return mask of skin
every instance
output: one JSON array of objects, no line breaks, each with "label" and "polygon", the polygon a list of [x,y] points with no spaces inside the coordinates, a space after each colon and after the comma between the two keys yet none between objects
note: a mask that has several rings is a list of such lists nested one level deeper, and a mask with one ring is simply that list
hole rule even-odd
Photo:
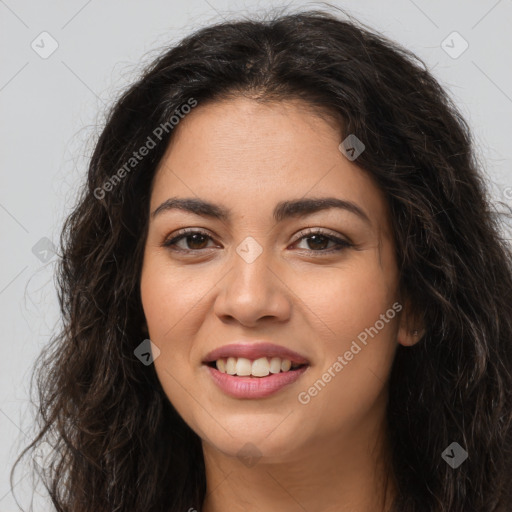
[{"label": "skin", "polygon": [[[369,176],[340,152],[341,132],[334,124],[297,101],[262,104],[244,97],[199,105],[179,123],[155,176],[150,201],[151,213],[169,197],[197,197],[232,209],[233,220],[226,222],[178,210],[168,210],[150,219],[141,278],[141,296],[150,338],[161,352],[154,362],[157,375],[168,398],[186,422],[202,438],[208,489],[202,511],[314,511],[360,512],[388,510],[396,488],[390,468],[385,416],[388,378],[397,344],[412,345],[417,339],[407,327],[407,310],[400,294],[390,217],[385,197]],[[263,399],[237,399],[224,394],[214,383],[202,361],[209,351],[240,339],[271,341],[301,353],[312,363],[300,380]],[[369,223],[347,210],[331,209],[274,223],[272,212],[278,201],[331,195],[357,204],[367,215]],[[386,323],[348,363],[307,404],[299,403],[298,394],[308,390],[349,348],[360,333],[374,324],[398,301],[404,309]],[[301,238],[300,231],[307,227],[324,229],[327,233],[352,242],[355,246],[329,252],[336,244],[325,239]],[[260,245],[262,253],[249,264],[235,250],[248,235]],[[161,246],[183,228],[197,228],[208,233],[210,238],[183,238],[174,248]],[[255,456],[250,463],[238,454],[243,447]]]}]

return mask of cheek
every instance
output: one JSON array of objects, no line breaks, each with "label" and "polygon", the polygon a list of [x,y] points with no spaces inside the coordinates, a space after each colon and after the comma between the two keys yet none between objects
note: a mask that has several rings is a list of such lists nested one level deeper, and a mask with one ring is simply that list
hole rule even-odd
[{"label": "cheek", "polygon": [[345,265],[339,265],[330,269],[322,268],[314,272],[303,272],[301,278],[294,281],[293,287],[304,306],[303,311],[309,316],[311,325],[316,331],[318,338],[324,339],[327,343],[341,346],[375,323],[393,304],[397,299],[397,273],[392,260],[388,262],[379,262],[375,255],[369,252]]},{"label": "cheek", "polygon": [[[201,308],[201,300],[212,286],[204,279],[198,279],[198,275],[179,268],[170,266],[164,255],[159,254],[148,254],[144,261],[140,284],[142,304],[152,341],[156,342],[159,346],[168,344],[170,339],[177,342],[183,338],[183,330],[187,329],[193,332],[196,325],[194,321],[194,310]],[[181,336],[175,336],[178,332]]]},{"label": "cheek", "polygon": [[160,353],[154,362],[159,378],[167,392],[177,384],[173,377],[181,383],[184,369],[190,367],[191,362],[190,351],[190,335],[184,332],[185,327],[191,329],[189,320],[193,318],[191,311],[198,300],[194,286],[175,277],[180,277],[180,272],[171,272],[168,265],[164,264],[161,257],[149,254],[144,261],[140,285],[142,305],[148,328],[150,340],[159,348]]},{"label": "cheek", "polygon": [[303,385],[299,401],[309,412],[310,417],[324,418],[323,428],[334,431],[342,424],[355,426],[367,412],[375,406],[384,390],[393,360],[397,344],[398,321],[401,305],[397,303],[396,284],[397,274],[392,264],[386,266],[373,257],[364,257],[349,267],[333,269],[329,274],[329,279],[316,280],[315,293],[310,292],[313,280],[303,282],[301,297],[308,297],[304,301],[316,334],[315,341],[318,345],[319,362]]},{"label": "cheek", "polygon": [[193,407],[190,400],[190,393],[195,394],[194,387],[194,381],[191,377],[192,365],[198,363],[191,358],[191,340],[194,335],[194,305],[200,306],[199,302],[202,295],[195,285],[185,278],[182,273],[173,271],[161,256],[149,254],[145,257],[141,278],[140,287],[142,303],[151,341],[159,348],[160,352],[154,363],[156,373],[164,391],[170,401],[182,415],[189,416]]}]

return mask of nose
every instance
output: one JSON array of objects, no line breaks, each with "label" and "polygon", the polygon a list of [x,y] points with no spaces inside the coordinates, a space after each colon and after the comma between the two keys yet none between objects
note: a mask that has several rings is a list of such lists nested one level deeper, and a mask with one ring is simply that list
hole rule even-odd
[{"label": "nose", "polygon": [[286,321],[290,316],[292,303],[291,299],[292,293],[289,286],[285,282],[276,265],[272,265],[270,250],[265,248],[260,255],[253,261],[245,259],[238,254],[234,254],[232,268],[220,283],[221,289],[215,301],[214,312],[223,321],[236,321],[248,327],[253,327],[264,319],[280,322]]}]

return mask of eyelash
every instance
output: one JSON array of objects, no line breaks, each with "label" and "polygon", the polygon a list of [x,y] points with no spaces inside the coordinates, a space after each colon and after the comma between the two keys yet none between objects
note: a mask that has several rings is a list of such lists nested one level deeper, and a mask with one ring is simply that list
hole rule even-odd
[{"label": "eyelash", "polygon": [[[316,250],[300,249],[311,253],[332,254],[330,253],[339,252],[343,250],[354,246],[354,244],[326,232],[320,229],[308,228],[299,233],[300,237],[293,242],[294,244],[304,239],[317,235],[324,237],[330,241],[335,242],[338,247],[327,250]],[[199,234],[213,240],[211,236],[206,232],[199,229],[187,228],[178,233],[178,235],[166,240],[161,245],[173,251],[191,253],[204,250],[206,249],[174,249],[171,247],[178,242],[194,234]]]}]

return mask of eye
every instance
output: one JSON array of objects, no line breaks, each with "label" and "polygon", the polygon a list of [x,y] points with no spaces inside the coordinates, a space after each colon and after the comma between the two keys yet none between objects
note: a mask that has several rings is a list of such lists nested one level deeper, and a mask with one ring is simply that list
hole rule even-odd
[{"label": "eye", "polygon": [[[350,242],[317,228],[309,228],[306,230],[302,230],[299,234],[300,238],[296,239],[294,244],[303,240],[313,240],[307,244],[315,248],[312,249],[306,247],[306,251],[317,253],[326,253],[337,252],[347,248],[355,246]],[[162,246],[178,251],[185,252],[192,252],[207,249],[206,245],[209,240],[213,240],[211,236],[206,232],[201,230],[188,228],[181,231],[175,236],[163,242]],[[328,243],[333,243],[334,247],[327,250],[323,250]],[[185,242],[185,247],[177,245],[183,241]]]},{"label": "eye", "polygon": [[[303,230],[299,233],[300,237],[295,242],[304,240],[308,246],[315,248],[313,249],[306,247],[306,251],[325,253],[337,252],[350,247],[354,247],[352,243],[348,241],[328,233],[318,228],[308,228],[307,230]],[[327,250],[321,250],[326,247],[330,242],[334,244],[334,247]],[[309,238],[310,242],[306,242]]]},{"label": "eye", "polygon": [[[186,252],[204,249],[204,244],[205,240],[212,239],[210,235],[204,231],[195,229],[187,229],[180,231],[178,235],[168,240],[164,241],[163,246],[171,248],[173,246],[177,246],[178,250]],[[187,241],[191,243],[191,247],[179,247],[177,244],[182,241],[185,241],[185,245],[187,245]]]}]

